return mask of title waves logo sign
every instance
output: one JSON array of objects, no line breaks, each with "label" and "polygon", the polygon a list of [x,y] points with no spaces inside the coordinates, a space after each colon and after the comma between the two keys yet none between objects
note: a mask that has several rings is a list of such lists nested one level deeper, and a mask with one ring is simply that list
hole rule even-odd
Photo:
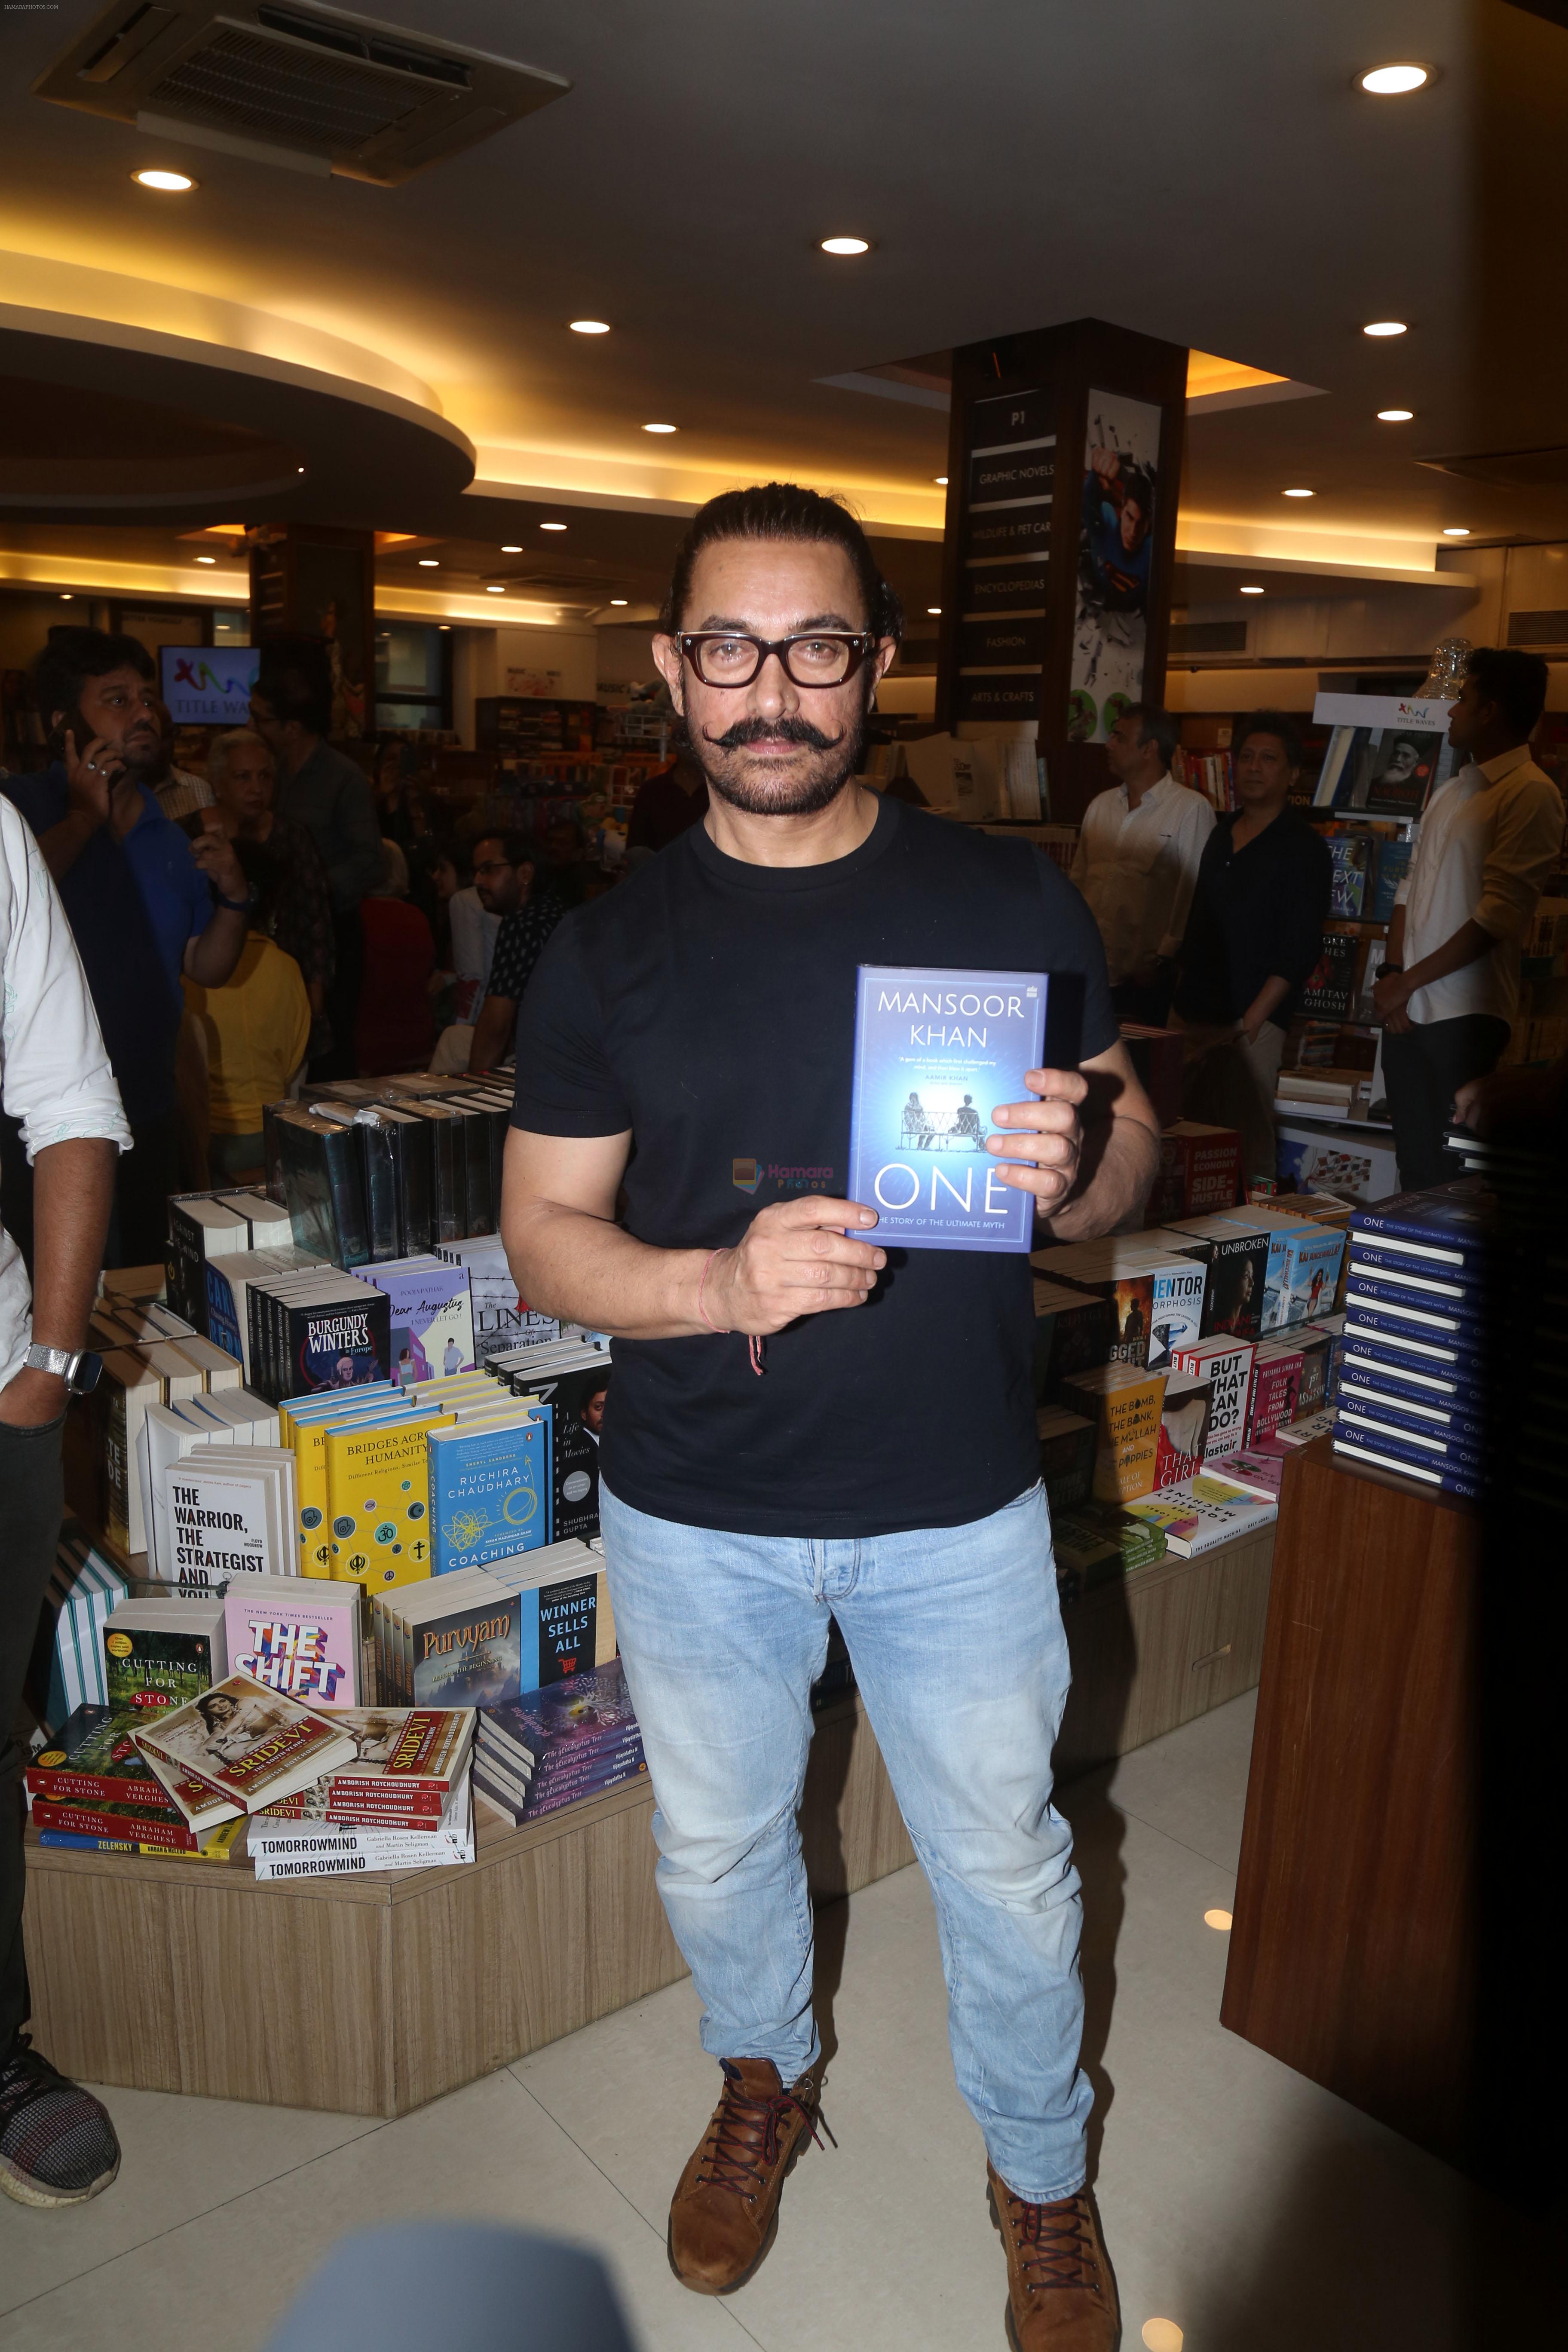
[{"label": "title waves logo sign", "polygon": [[218,724],[234,726],[249,724],[249,698],[258,673],[260,656],[258,648],[194,649],[165,646],[161,655],[163,697],[176,725]]}]

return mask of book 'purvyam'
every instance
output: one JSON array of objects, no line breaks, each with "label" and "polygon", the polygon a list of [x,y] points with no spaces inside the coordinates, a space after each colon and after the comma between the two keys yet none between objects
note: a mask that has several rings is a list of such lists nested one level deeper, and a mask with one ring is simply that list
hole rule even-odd
[{"label": "book 'purvyam'", "polygon": [[858,968],[847,1196],[878,1211],[877,1242],[907,1247],[1026,1253],[1033,1244],[1034,1195],[1003,1181],[1000,1161],[984,1149],[996,1106],[1029,1100],[1023,1074],[1041,1065],[1047,984],[1045,973],[865,965]]}]

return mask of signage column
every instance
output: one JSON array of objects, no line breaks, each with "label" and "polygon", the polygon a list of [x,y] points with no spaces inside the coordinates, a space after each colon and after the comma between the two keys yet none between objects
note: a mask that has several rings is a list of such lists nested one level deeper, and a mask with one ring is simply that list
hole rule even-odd
[{"label": "signage column", "polygon": [[938,723],[962,734],[1033,734],[1046,758],[1054,817],[1072,822],[1108,781],[1103,739],[1126,702],[1162,698],[1184,421],[1186,350],[1091,320],[961,348],[954,352],[937,705]]},{"label": "signage column", "polygon": [[330,735],[335,739],[374,734],[374,599],[373,532],[291,523],[264,525],[250,532],[252,644],[258,646],[280,635],[312,636],[326,641],[331,661],[333,693]]}]

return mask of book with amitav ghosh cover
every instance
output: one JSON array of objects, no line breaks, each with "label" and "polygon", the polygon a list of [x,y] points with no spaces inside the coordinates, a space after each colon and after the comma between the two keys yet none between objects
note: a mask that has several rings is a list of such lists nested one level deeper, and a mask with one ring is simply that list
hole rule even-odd
[{"label": "book with amitav ghosh cover", "polygon": [[1029,1100],[1024,1074],[1041,1066],[1047,985],[1045,973],[917,967],[862,966],[858,968],[848,1196],[877,1210],[876,1242],[904,1247],[1026,1253],[1033,1244],[1034,1194],[1002,1181],[1002,1161],[984,1149],[990,1133],[995,1107]]}]

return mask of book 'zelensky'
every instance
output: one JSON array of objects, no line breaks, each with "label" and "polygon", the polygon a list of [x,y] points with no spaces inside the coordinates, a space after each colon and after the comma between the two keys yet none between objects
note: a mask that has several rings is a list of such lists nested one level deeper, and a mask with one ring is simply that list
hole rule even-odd
[{"label": "book 'zelensky'", "polygon": [[1047,985],[1044,973],[865,965],[859,966],[847,1196],[878,1211],[877,1242],[915,1248],[1026,1253],[1033,1244],[1035,1196],[1001,1180],[1001,1162],[984,1149],[996,1106],[1030,1100],[1023,1074],[1041,1065]]}]

